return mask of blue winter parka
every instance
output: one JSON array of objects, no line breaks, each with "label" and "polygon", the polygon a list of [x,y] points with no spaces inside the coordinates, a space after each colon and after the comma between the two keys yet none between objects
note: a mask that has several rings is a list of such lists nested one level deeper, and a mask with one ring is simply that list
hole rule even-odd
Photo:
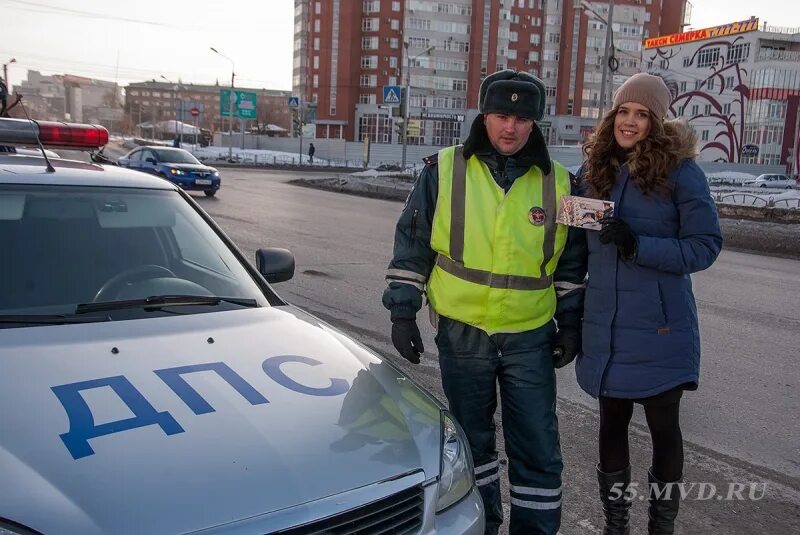
[{"label": "blue winter parka", "polygon": [[583,320],[583,354],[576,359],[576,374],[580,387],[592,396],[638,399],[653,396],[682,385],[688,389],[696,389],[699,381],[700,341],[697,312],[690,274],[707,269],[716,259],[723,244],[716,207],[710,193],[705,175],[692,158],[682,159],[671,174],[672,192],[668,197],[657,193],[643,194],[637,187],[626,166],[621,167],[610,195],[616,216],[628,224],[637,236],[637,252],[633,260],[622,259],[613,243],[602,244],[596,231],[587,231],[589,253],[588,273]]}]

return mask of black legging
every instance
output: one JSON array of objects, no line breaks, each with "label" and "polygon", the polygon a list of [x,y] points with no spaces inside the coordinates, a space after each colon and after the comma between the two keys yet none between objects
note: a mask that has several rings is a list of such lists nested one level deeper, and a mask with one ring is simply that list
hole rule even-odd
[{"label": "black legging", "polygon": [[[644,405],[645,414],[651,437],[653,449],[652,460],[652,471],[654,476],[664,482],[678,481],[682,478],[683,458],[683,447],[682,436],[679,424],[679,412],[680,398],[673,403],[662,405]],[[628,429],[632,415],[634,402],[626,399],[599,397],[600,415],[599,452],[601,470],[608,473],[622,470],[630,464]]]}]

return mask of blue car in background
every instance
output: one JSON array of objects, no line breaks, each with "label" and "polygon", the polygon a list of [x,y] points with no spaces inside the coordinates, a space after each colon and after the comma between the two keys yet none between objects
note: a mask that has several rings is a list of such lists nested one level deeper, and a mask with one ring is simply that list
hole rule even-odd
[{"label": "blue car in background", "polygon": [[179,148],[170,148],[158,146],[144,146],[134,149],[118,160],[120,166],[153,174],[165,178],[185,190],[203,191],[209,197],[214,196],[221,186],[221,180],[218,170],[202,163],[187,151]]}]

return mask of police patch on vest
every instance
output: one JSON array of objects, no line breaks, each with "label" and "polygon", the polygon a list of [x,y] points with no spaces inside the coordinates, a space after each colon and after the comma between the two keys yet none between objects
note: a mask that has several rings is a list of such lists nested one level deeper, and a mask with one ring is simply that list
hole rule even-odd
[{"label": "police patch on vest", "polygon": [[546,213],[544,209],[540,207],[534,207],[530,209],[528,216],[530,223],[536,226],[540,226],[544,224],[546,219]]}]

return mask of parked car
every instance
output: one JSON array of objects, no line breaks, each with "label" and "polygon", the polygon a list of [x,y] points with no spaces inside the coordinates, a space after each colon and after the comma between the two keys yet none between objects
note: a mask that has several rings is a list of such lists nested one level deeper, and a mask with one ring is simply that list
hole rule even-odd
[{"label": "parked car", "polygon": [[762,174],[753,180],[745,181],[744,184],[745,187],[772,188],[788,189],[793,187],[795,185],[795,181],[786,175],[778,174]]},{"label": "parked car", "polygon": [[153,174],[165,178],[185,190],[192,190],[203,191],[206,196],[214,196],[220,188],[221,182],[219,171],[202,163],[186,150],[178,148],[170,148],[159,146],[143,146],[134,149],[118,160],[120,166]]},{"label": "parked car", "polygon": [[[484,515],[466,439],[453,417],[431,396],[385,360],[331,326],[282,300],[270,285],[292,278],[295,263],[286,249],[258,249],[253,266],[187,192],[165,180],[123,168],[62,159],[0,154],[0,249],[14,253],[0,256],[0,482],[0,533],[10,535],[50,534],[69,535],[165,533],[248,534],[392,533],[478,535],[484,532]],[[0,118],[0,144],[31,138],[37,129],[44,145],[67,139],[92,149],[107,142],[107,133],[90,125],[73,127]]]}]

